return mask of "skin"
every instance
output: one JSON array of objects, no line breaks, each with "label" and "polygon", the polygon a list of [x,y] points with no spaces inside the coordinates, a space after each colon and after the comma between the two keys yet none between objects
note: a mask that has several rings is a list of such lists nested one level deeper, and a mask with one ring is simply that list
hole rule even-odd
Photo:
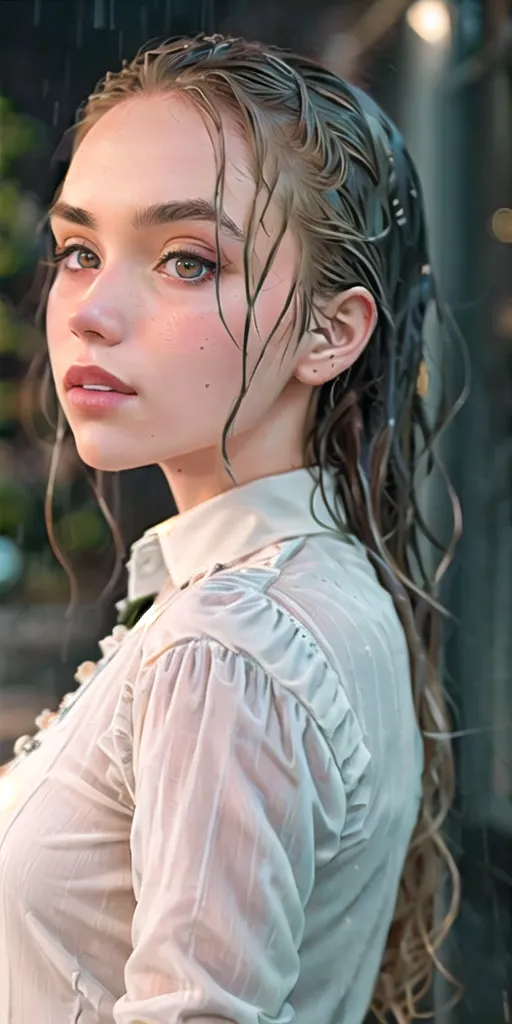
[{"label": "skin", "polygon": [[[175,94],[129,98],[105,114],[86,135],[72,161],[59,199],[92,212],[98,224],[95,231],[54,215],[50,221],[58,249],[75,242],[86,249],[60,263],[47,307],[47,334],[50,359],[59,400],[73,432],[80,457],[93,468],[115,471],[158,463],[166,477],[179,511],[184,511],[234,486],[222,463],[220,444],[222,429],[239,392],[242,366],[241,347],[246,311],[242,242],[222,230],[221,304],[233,341],[219,316],[214,280],[199,261],[186,265],[174,258],[157,267],[166,250],[192,250],[194,257],[215,261],[215,227],[206,220],[187,220],[135,230],[131,223],[136,208],[173,200],[213,200],[216,171],[215,151],[203,117],[186,96]],[[294,337],[283,356],[290,333],[290,317],[271,342],[242,404],[228,450],[237,485],[304,465],[304,435],[313,389],[347,369],[357,358],[370,338],[378,318],[373,297],[361,286],[331,299],[319,321],[329,335],[307,330],[296,350]],[[252,372],[264,342],[282,311],[297,263],[300,242],[289,227],[256,306],[257,331],[254,327],[249,338],[248,373]],[[62,383],[67,369],[77,363],[100,366],[134,388],[138,393],[113,410],[91,412],[73,408]],[[223,210],[242,231],[248,223],[255,192],[247,144],[226,114],[223,121],[226,143],[227,171]],[[258,275],[281,221],[277,200],[272,200],[255,241],[252,270]]]}]

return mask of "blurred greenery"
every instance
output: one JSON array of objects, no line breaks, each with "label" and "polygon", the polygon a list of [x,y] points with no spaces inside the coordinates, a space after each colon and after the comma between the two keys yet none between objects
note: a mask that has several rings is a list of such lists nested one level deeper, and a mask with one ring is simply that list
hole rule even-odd
[{"label": "blurred greenery", "polygon": [[14,480],[0,479],[0,535],[17,537],[21,528],[26,528],[30,519],[32,499],[28,489]]},{"label": "blurred greenery", "polygon": [[[45,526],[44,503],[48,458],[35,459],[34,441],[41,425],[41,438],[52,444],[44,418],[36,408],[29,410],[37,433],[31,438],[26,436],[21,422],[23,381],[30,361],[44,343],[39,330],[19,317],[6,295],[12,294],[10,283],[20,274],[34,270],[37,256],[37,227],[41,212],[38,199],[23,189],[17,179],[16,162],[37,147],[45,132],[44,126],[24,115],[18,113],[8,99],[0,95],[0,375],[0,438],[4,445],[0,467],[0,536],[16,545],[23,559],[22,599],[30,601],[67,600],[67,580],[49,545]],[[56,484],[53,502],[54,531],[58,547],[68,556],[76,555],[79,562],[104,552],[109,540],[109,532],[98,508],[86,492],[85,483],[69,465],[61,481]]]},{"label": "blurred greenery", "polygon": [[2,147],[0,151],[0,175],[2,179],[7,168],[11,166],[12,162],[33,146],[38,137],[39,127],[31,118],[14,112],[12,104],[6,97],[0,95],[0,123],[2,131]]},{"label": "blurred greenery", "polygon": [[5,354],[12,353],[22,360],[31,359],[39,347],[41,340],[39,332],[32,325],[21,322],[8,302],[0,296],[0,358]]},{"label": "blurred greenery", "polygon": [[41,138],[44,129],[33,119],[15,112],[10,102],[0,94],[0,126],[2,142],[0,149],[0,278],[9,278],[28,266],[33,256],[36,239],[35,229],[39,213],[36,199],[21,189],[13,177],[15,162],[35,146]]},{"label": "blurred greenery", "polygon": [[65,549],[70,552],[78,550],[83,552],[99,550],[109,539],[109,535],[107,527],[96,506],[91,506],[72,511],[61,517],[58,524],[58,536]]}]

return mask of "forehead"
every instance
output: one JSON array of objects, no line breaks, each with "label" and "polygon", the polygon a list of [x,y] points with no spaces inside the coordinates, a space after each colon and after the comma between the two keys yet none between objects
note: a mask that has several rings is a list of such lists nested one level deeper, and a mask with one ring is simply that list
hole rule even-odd
[{"label": "forehead", "polygon": [[[118,206],[197,198],[213,199],[218,169],[217,130],[185,95],[175,94],[129,98],[105,113],[93,126],[76,151],[67,174],[63,192],[66,201],[92,210],[100,204],[110,205],[114,199]],[[225,181],[224,208],[236,219],[254,196],[255,185],[251,170],[251,155],[247,143],[229,115],[224,113],[222,120],[225,150]]]}]

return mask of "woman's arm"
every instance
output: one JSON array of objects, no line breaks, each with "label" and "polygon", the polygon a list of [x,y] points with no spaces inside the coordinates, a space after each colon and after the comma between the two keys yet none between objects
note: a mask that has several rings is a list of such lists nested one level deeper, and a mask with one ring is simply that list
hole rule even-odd
[{"label": "woman's arm", "polygon": [[304,926],[304,908],[311,893],[315,874],[315,821],[321,820],[320,800],[311,767],[312,754],[324,781],[332,771],[340,791],[339,828],[341,833],[345,808],[342,786],[323,737],[301,703],[267,677],[255,663],[206,638],[176,647],[143,671],[139,691],[145,694],[143,711],[134,712],[135,749],[136,806],[132,832],[133,883],[137,904],[133,922],[133,951],[125,967],[126,994],[115,1004],[115,1024],[133,1024],[138,1021],[166,1024],[230,1022],[234,1024],[289,1024],[295,1017],[288,1000],[299,974],[299,950]]}]

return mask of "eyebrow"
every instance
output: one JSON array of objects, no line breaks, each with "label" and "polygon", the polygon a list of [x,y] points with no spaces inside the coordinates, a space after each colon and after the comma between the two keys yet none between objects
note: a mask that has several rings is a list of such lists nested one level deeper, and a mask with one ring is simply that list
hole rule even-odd
[{"label": "eyebrow", "polygon": [[[137,231],[157,226],[185,221],[205,221],[211,223],[216,223],[217,215],[214,204],[204,199],[193,199],[185,201],[173,201],[155,204],[147,207],[138,207],[131,221],[131,226]],[[49,220],[57,217],[91,230],[98,230],[98,221],[90,212],[82,208],[71,205],[61,200],[57,200],[51,206],[48,213]],[[244,233],[226,213],[222,212],[220,216],[220,227],[238,241],[244,241]]]}]

